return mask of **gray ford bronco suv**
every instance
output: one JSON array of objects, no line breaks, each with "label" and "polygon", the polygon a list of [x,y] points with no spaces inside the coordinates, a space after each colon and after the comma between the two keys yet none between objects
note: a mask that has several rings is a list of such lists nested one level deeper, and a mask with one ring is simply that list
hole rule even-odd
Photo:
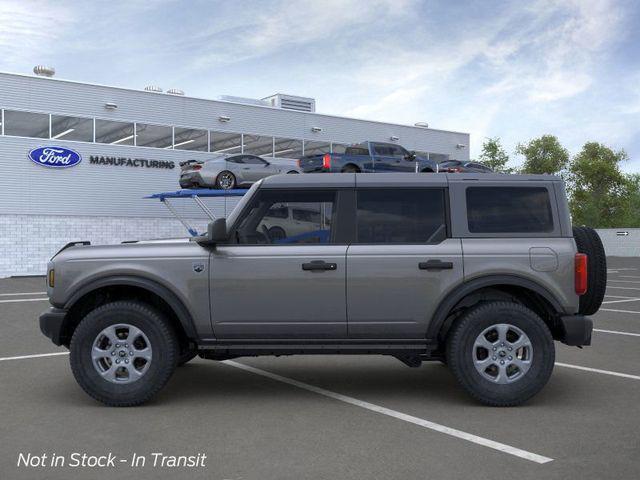
[{"label": "gray ford bronco suv", "polygon": [[[278,175],[256,182],[229,216],[210,223],[206,235],[192,239],[128,242],[119,245],[95,246],[79,241],[58,252],[48,264],[48,293],[52,307],[40,316],[40,330],[56,344],[69,347],[71,369],[80,386],[94,398],[111,406],[133,406],[147,401],[167,383],[175,368],[196,356],[221,361],[242,356],[305,354],[380,354],[393,356],[413,368],[428,360],[444,361],[463,388],[481,403],[496,406],[517,405],[532,397],[546,384],[554,366],[554,340],[576,346],[590,345],[593,322],[587,317],[599,310],[606,285],[606,261],[600,237],[590,228],[572,228],[563,182],[557,177],[486,174],[381,174],[339,173],[322,175]],[[278,236],[271,235],[272,220],[292,208],[306,212],[303,219],[287,215],[280,219]]]}]

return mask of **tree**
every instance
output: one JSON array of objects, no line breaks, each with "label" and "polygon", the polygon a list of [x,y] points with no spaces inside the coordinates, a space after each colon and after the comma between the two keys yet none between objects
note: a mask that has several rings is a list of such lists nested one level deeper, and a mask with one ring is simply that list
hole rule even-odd
[{"label": "tree", "polygon": [[569,151],[563,147],[554,135],[544,135],[540,137],[533,139],[526,143],[520,144],[516,147],[516,153],[524,156],[525,160],[520,173],[535,174],[563,174],[569,162]]},{"label": "tree", "polygon": [[616,151],[602,144],[595,142],[588,142],[583,147],[580,153],[573,158],[569,170],[569,186],[571,194],[570,207],[574,224],[605,228],[610,227],[630,226],[629,222],[638,223],[637,214],[632,208],[633,204],[638,205],[638,197],[640,190],[640,180],[636,177],[623,175],[618,164],[628,158],[624,150]]},{"label": "tree", "polygon": [[501,144],[500,137],[490,137],[485,139],[482,148],[482,152],[479,157],[479,161],[496,172],[501,173],[513,173],[513,168],[506,167],[506,165],[509,161],[509,157]]}]

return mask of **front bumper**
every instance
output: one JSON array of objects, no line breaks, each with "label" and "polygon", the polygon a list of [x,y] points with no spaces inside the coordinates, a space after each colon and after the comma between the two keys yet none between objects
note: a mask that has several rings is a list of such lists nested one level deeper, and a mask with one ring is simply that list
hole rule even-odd
[{"label": "front bumper", "polygon": [[591,345],[591,339],[593,327],[593,323],[591,319],[582,315],[568,315],[559,317],[559,331],[560,337],[557,339],[569,346],[576,346]]},{"label": "front bumper", "polygon": [[59,346],[63,344],[66,340],[63,336],[63,329],[67,312],[68,311],[53,307],[51,307],[41,314],[39,318],[40,328],[43,334],[52,340],[53,343]]}]

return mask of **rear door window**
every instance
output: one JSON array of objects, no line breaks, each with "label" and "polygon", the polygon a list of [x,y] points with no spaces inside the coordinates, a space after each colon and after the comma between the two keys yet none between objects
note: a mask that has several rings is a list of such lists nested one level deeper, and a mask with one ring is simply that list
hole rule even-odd
[{"label": "rear door window", "polygon": [[550,197],[547,188],[541,187],[495,187],[470,187],[466,189],[467,220],[469,232],[474,233],[537,233],[552,232],[554,228]]},{"label": "rear door window", "polygon": [[390,243],[413,244],[428,244],[439,243],[447,237],[444,189],[438,188],[428,189],[407,189],[403,190],[393,189],[362,189],[357,192],[357,244],[380,244]]}]

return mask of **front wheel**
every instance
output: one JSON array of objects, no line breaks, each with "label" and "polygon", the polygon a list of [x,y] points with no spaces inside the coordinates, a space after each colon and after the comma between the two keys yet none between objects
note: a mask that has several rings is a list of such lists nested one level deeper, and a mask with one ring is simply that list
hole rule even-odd
[{"label": "front wheel", "polygon": [[471,395],[482,403],[492,406],[513,406],[523,403],[541,390],[547,382],[553,370],[555,355],[553,339],[547,326],[537,314],[520,304],[512,302],[490,302],[472,308],[461,316],[452,327],[447,339],[446,361],[456,379]]},{"label": "front wheel", "polygon": [[74,332],[70,346],[70,364],[76,380],[86,393],[95,399],[110,406],[134,406],[144,403],[156,394],[168,381],[176,366],[179,351],[177,339],[167,320],[160,312],[143,303],[132,301],[116,301],[99,307],[90,312],[80,323]]}]

